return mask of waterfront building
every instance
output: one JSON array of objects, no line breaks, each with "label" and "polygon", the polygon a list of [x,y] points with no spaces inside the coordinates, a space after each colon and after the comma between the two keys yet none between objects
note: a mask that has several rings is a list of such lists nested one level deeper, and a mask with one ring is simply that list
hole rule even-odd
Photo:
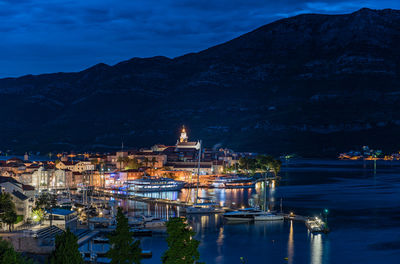
[{"label": "waterfront building", "polygon": [[143,171],[135,169],[127,169],[129,170],[124,170],[120,172],[119,171],[121,181],[124,182],[124,181],[133,180],[139,179],[143,177],[144,173]]},{"label": "waterfront building", "polygon": [[47,211],[46,217],[44,223],[45,224],[50,226],[50,222],[52,222],[51,224],[55,226],[64,230],[68,228],[72,231],[75,231],[77,227],[77,223],[78,219],[77,212],[64,209],[56,208],[55,209],[51,209],[51,211]]}]

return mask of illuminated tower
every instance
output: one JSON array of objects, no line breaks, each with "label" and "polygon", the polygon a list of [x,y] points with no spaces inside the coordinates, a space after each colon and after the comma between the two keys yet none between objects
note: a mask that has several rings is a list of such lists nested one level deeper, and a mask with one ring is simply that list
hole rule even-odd
[{"label": "illuminated tower", "polygon": [[183,125],[182,127],[181,133],[180,137],[179,142],[188,142],[188,139],[185,127]]}]

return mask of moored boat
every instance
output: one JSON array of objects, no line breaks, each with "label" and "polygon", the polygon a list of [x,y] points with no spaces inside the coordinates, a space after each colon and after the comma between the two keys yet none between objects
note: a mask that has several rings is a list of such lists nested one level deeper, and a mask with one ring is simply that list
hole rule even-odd
[{"label": "moored boat", "polygon": [[177,181],[169,178],[158,178],[152,177],[146,176],[148,177],[143,177],[142,179],[132,180],[127,182],[129,191],[138,192],[153,192],[174,191],[179,191],[184,187],[185,183],[185,182],[181,181]]},{"label": "moored boat", "polygon": [[218,207],[218,205],[214,203],[198,203],[194,205],[186,208],[185,207],[185,212],[188,214],[204,214],[219,213],[223,213],[225,210],[222,208]]},{"label": "moored boat", "polygon": [[254,221],[279,221],[284,220],[284,217],[281,215],[277,215],[270,212],[263,212],[262,214],[256,215],[254,217]]},{"label": "moored boat", "polygon": [[262,215],[263,213],[264,212],[260,210],[255,208],[244,208],[246,209],[241,209],[223,214],[224,219],[228,220],[229,221],[250,221],[254,220],[254,217],[258,215]]},{"label": "moored boat", "polygon": [[226,176],[228,177],[219,177],[214,180],[211,184],[212,187],[217,188],[233,189],[236,188],[251,188],[255,186],[255,181],[250,177]]}]

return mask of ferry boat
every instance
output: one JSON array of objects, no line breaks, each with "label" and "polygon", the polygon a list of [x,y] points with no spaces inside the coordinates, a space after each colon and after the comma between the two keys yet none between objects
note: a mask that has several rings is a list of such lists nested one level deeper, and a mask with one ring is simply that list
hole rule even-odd
[{"label": "ferry boat", "polygon": [[223,214],[223,216],[226,220],[231,221],[251,221],[255,219],[255,216],[258,216],[264,214],[264,212],[258,209],[254,208],[243,208],[245,209],[241,209]]},{"label": "ferry boat", "polygon": [[251,188],[255,186],[255,183],[253,179],[249,177],[218,177],[212,182],[211,186],[215,188],[223,188],[227,189],[242,188]]},{"label": "ferry boat", "polygon": [[169,178],[160,178],[148,177],[144,177],[141,179],[129,181],[127,182],[129,191],[138,192],[152,192],[175,191],[179,191],[184,187],[185,183],[185,182],[181,181],[177,181]]},{"label": "ferry boat", "polygon": [[309,231],[313,233],[319,233],[317,232],[327,233],[330,231],[325,222],[324,222],[320,219],[316,217],[314,219],[310,219],[306,220],[305,224]]}]

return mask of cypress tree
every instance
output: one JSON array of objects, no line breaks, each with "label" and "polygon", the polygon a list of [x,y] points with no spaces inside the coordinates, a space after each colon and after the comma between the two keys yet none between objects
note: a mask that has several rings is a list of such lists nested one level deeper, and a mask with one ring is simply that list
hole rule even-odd
[{"label": "cypress tree", "polygon": [[79,251],[78,240],[76,236],[68,229],[61,234],[56,236],[55,243],[55,249],[52,254],[50,260],[50,264],[79,264],[83,263],[83,259]]},{"label": "cypress tree", "polygon": [[109,238],[110,244],[110,248],[106,255],[107,257],[111,259],[111,264],[133,264],[131,263],[139,264],[141,259],[141,255],[140,242],[139,240],[134,241],[133,234],[129,229],[128,220],[124,215],[121,208],[118,207],[117,217],[116,215],[117,225],[116,229],[113,233]]},{"label": "cypress tree", "polygon": [[198,262],[200,255],[198,251],[199,241],[193,238],[195,233],[186,222],[186,218],[171,218],[167,223],[167,231],[168,235],[167,239],[168,248],[162,257],[162,263],[167,264],[186,264],[201,263]]}]

